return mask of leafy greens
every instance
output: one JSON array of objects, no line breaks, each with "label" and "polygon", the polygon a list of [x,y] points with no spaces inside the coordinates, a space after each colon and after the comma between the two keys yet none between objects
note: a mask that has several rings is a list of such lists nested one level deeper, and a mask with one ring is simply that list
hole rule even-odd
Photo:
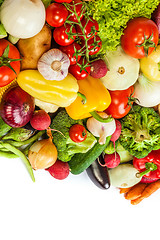
[{"label": "leafy greens", "polygon": [[99,25],[99,35],[102,40],[103,48],[105,50],[115,50],[116,48],[120,43],[120,39],[123,32],[124,27],[125,28],[128,21],[136,17],[144,17],[151,18],[151,14],[156,8],[160,2],[160,0],[93,0],[88,2],[88,10],[95,20],[97,20]]}]

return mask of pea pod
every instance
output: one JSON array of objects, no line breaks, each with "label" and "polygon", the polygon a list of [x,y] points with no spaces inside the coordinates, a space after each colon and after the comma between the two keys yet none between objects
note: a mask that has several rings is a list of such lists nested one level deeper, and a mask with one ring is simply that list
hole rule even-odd
[{"label": "pea pod", "polygon": [[0,137],[1,137],[9,131],[12,127],[11,127],[4,122],[0,116]]}]

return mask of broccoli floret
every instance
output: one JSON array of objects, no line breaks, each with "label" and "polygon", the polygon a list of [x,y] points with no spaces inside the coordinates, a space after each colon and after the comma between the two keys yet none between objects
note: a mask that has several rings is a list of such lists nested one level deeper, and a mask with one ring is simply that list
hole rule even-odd
[{"label": "broccoli floret", "polygon": [[72,156],[76,153],[83,153],[87,152],[90,148],[92,148],[97,141],[95,137],[90,133],[87,130],[87,137],[84,141],[80,143],[76,143],[71,140],[69,136],[69,130],[71,126],[78,123],[83,125],[83,121],[81,120],[74,120],[71,118],[69,116],[65,110],[66,109],[61,109],[61,111],[53,118],[51,126],[50,126],[52,130],[53,139],[53,143],[54,143],[57,149],[58,153],[58,159],[62,161],[67,162],[71,160]]},{"label": "broccoli floret", "polygon": [[132,110],[130,111],[128,115],[121,119],[122,129],[121,134],[119,139],[120,143],[124,148],[130,152],[130,154],[138,158],[142,158],[148,155],[148,153],[154,150],[160,149],[160,117],[155,111],[153,108],[142,107],[137,105],[138,106],[134,106]]}]

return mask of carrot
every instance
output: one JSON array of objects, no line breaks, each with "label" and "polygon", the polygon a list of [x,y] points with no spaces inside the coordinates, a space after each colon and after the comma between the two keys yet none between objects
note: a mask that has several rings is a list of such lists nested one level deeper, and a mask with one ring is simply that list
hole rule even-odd
[{"label": "carrot", "polygon": [[143,191],[147,185],[146,183],[141,183],[141,182],[137,184],[132,187],[126,194],[125,198],[129,200],[134,200],[141,196],[141,195]]},{"label": "carrot", "polygon": [[123,194],[124,192],[124,194],[128,192],[131,188],[131,187],[127,188],[120,188],[120,194]]},{"label": "carrot", "polygon": [[133,200],[131,200],[131,204],[134,205],[136,205],[140,203],[144,198],[142,198],[141,196]]},{"label": "carrot", "polygon": [[141,195],[142,198],[148,198],[150,196],[160,188],[160,180],[157,180],[157,181],[150,183],[144,190]]}]

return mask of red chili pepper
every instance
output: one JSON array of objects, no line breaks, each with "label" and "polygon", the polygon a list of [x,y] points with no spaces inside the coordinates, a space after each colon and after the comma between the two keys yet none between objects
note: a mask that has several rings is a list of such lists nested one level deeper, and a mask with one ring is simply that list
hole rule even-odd
[{"label": "red chili pepper", "polygon": [[133,166],[137,169],[138,169],[140,173],[139,175],[140,177],[143,176],[146,178],[153,179],[160,179],[160,149],[158,150],[152,150],[146,157],[139,159],[135,157],[134,156],[133,162]]}]

